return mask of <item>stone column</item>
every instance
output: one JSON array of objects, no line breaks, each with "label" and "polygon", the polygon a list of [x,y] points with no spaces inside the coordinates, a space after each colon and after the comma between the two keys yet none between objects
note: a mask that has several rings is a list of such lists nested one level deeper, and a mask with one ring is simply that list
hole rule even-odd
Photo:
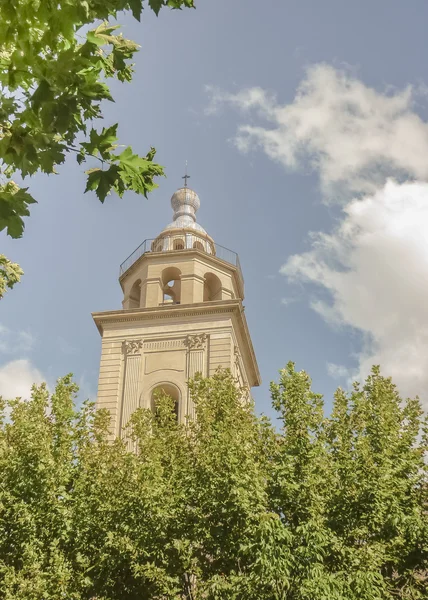
[{"label": "stone column", "polygon": [[[188,335],[185,340],[185,344],[188,348],[187,357],[187,378],[190,379],[194,377],[197,372],[201,372],[202,376],[206,377],[206,373],[207,357],[206,352],[207,340],[208,336],[205,332],[200,334]],[[190,397],[190,393],[188,390],[187,409],[186,413],[191,419],[195,419],[195,411],[193,403]]]},{"label": "stone column", "polygon": [[161,281],[160,277],[152,277],[144,280],[141,287],[141,298],[140,302],[142,307],[155,307],[160,305],[163,301],[163,294]]},{"label": "stone column", "polygon": [[123,427],[125,427],[134,411],[138,408],[139,402],[139,394],[140,376],[142,361],[142,347],[143,343],[141,339],[139,340],[131,340],[123,342],[122,347],[125,363],[124,362],[123,383],[122,406],[119,435],[122,435]]}]

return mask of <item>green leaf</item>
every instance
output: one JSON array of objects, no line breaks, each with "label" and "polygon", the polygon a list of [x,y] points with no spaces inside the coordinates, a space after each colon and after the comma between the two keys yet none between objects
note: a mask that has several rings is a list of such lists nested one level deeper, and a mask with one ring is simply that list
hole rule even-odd
[{"label": "green leaf", "polygon": [[99,134],[95,129],[91,129],[90,134],[90,142],[83,142],[81,145],[87,153],[95,156],[99,153],[102,158],[106,159],[110,158],[110,152],[116,147],[115,143],[117,140],[117,131],[118,123],[108,128],[104,128]]},{"label": "green leaf", "polygon": [[5,185],[0,187],[0,231],[7,228],[7,234],[14,238],[18,238],[22,236],[24,229],[24,222],[22,217],[29,216],[30,213],[28,207],[31,204],[36,203],[36,201],[31,195],[27,193],[27,188],[20,188],[13,182],[9,182]]},{"label": "green leaf", "polygon": [[85,189],[85,193],[92,190],[96,190],[99,184],[99,181],[102,171],[100,168],[97,168],[86,171],[87,176],[88,174],[87,184]]},{"label": "green leaf", "polygon": [[141,15],[143,8],[143,4],[142,0],[129,0],[129,5],[131,9],[133,15],[136,20],[140,21],[141,19]]},{"label": "green leaf", "polygon": [[194,1],[195,0],[167,0],[166,5],[173,9],[177,9],[181,10],[182,6],[184,6],[188,8],[195,8]]},{"label": "green leaf", "polygon": [[87,39],[89,42],[98,46],[104,46],[105,44],[114,43],[117,36],[111,36],[112,32],[120,28],[120,25],[111,25],[107,22],[103,22],[105,23],[100,24],[96,29],[92,30],[87,33]]},{"label": "green leaf", "polygon": [[90,99],[94,100],[98,100],[107,99],[111,101],[114,101],[112,96],[108,87],[105,83],[98,82],[92,83],[88,82],[84,84],[79,88],[80,94]]},{"label": "green leaf", "polygon": [[44,78],[40,83],[38,87],[35,91],[31,98],[33,109],[37,112],[40,108],[42,104],[52,100],[53,96],[53,92],[49,84]]},{"label": "green leaf", "polygon": [[91,190],[95,191],[97,196],[101,202],[104,202],[107,195],[109,195],[117,183],[118,177],[118,167],[112,164],[108,170],[102,170],[98,168],[87,171],[88,177],[85,193]]},{"label": "green leaf", "polygon": [[132,153],[132,147],[128,147],[114,160],[118,160],[119,173],[125,189],[129,189],[146,197],[148,192],[158,186],[153,181],[153,176],[160,176],[164,174],[163,168],[151,161],[154,155],[153,150],[144,158]]},{"label": "green leaf", "polygon": [[161,8],[165,3],[164,0],[149,0],[149,5],[155,13],[157,17]]}]

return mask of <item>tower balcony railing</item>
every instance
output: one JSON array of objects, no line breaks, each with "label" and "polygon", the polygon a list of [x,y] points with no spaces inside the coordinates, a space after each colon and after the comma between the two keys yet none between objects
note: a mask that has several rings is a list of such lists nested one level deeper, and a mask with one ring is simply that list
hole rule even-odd
[{"label": "tower balcony railing", "polygon": [[187,251],[196,249],[232,265],[236,268],[238,276],[243,286],[244,281],[239,259],[238,254],[235,252],[211,241],[207,242],[202,246],[199,236],[191,236],[184,240],[179,245],[177,233],[173,235],[159,237],[157,238],[144,240],[128,257],[120,266],[120,270],[119,277],[120,277],[133,266],[136,261],[146,253],[158,253]]}]

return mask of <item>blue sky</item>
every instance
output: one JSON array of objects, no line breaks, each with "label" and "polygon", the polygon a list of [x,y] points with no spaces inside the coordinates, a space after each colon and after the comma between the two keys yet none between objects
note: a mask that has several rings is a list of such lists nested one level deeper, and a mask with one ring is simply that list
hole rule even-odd
[{"label": "blue sky", "polygon": [[415,0],[409,5],[399,1],[345,3],[338,0],[293,2],[242,0],[200,0],[195,11],[162,11],[158,19],[147,11],[141,24],[125,17],[124,34],[140,44],[133,83],[114,85],[115,104],[105,104],[105,125],[119,121],[120,141],[142,154],[153,144],[168,175],[148,200],[128,194],[122,199],[111,196],[102,206],[93,194],[83,194],[85,178],[72,156],[55,177],[37,176],[27,182],[39,204],[33,208],[23,239],[15,241],[2,234],[2,252],[25,268],[24,280],[0,303],[0,394],[24,394],[30,380],[47,379],[51,386],[57,377],[71,371],[81,385],[83,396],[95,397],[101,342],[90,312],[121,308],[121,291],[117,280],[120,263],[146,238],[153,238],[171,219],[170,196],[181,184],[185,160],[189,160],[190,184],[202,199],[198,220],[218,243],[239,252],[245,280],[246,313],[264,384],[254,392],[257,409],[270,414],[269,383],[289,359],[312,375],[315,390],[325,394],[328,407],[335,387],[348,385],[351,377],[364,376],[374,361],[396,380],[403,394],[423,394],[427,377],[428,335],[426,324],[428,257],[426,235],[428,216],[428,144],[426,2]]}]

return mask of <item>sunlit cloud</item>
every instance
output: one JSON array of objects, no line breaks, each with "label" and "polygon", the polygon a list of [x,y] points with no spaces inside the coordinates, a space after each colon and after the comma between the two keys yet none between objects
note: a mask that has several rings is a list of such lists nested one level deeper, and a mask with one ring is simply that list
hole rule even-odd
[{"label": "sunlit cloud", "polygon": [[340,202],[343,209],[342,217],[329,232],[310,232],[310,251],[290,256],[280,270],[289,282],[311,284],[310,305],[333,328],[353,328],[361,333],[362,342],[355,370],[328,362],[327,371],[333,378],[365,377],[373,364],[380,364],[383,372],[392,376],[402,394],[412,396],[419,394],[428,405],[428,322],[427,318],[428,294],[428,124],[415,111],[415,98],[424,90],[412,88],[376,90],[366,85],[348,71],[335,69],[327,64],[317,64],[308,69],[291,102],[282,104],[274,94],[260,88],[245,89],[233,94],[210,87],[209,114],[215,114],[228,106],[238,110],[241,121],[232,139],[238,150],[245,153],[260,150],[290,171],[313,172],[318,176],[322,202]]}]

